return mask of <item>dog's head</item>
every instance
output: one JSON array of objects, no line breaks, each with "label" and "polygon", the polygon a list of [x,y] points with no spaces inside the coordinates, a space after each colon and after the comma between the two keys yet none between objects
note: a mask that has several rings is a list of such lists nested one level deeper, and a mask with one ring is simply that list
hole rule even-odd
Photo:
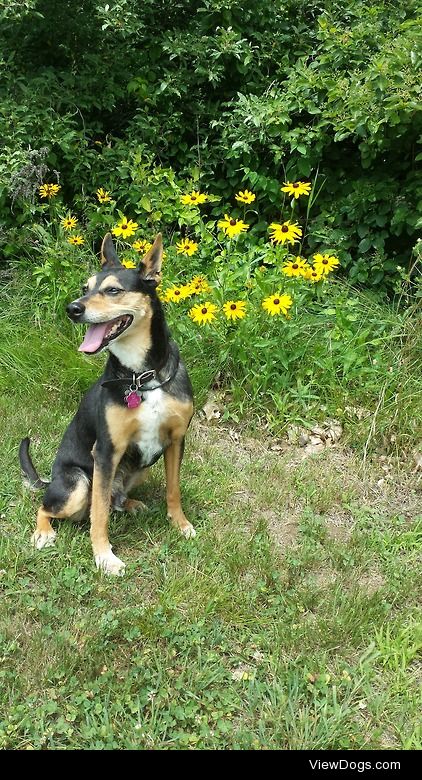
[{"label": "dog's head", "polygon": [[143,258],[136,269],[125,268],[119,260],[110,234],[108,232],[102,243],[101,254],[102,270],[89,278],[83,288],[83,295],[67,306],[67,313],[74,322],[90,325],[79,350],[91,354],[96,354],[117,340],[122,341],[132,338],[142,323],[149,323],[158,304],[156,289],[160,279],[163,248],[161,234],[158,234],[151,248]]}]

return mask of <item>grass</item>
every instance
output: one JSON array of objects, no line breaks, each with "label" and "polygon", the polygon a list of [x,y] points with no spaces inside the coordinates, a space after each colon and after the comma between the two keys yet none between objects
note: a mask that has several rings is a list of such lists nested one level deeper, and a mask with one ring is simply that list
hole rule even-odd
[{"label": "grass", "polygon": [[[87,525],[60,524],[56,547],[35,553],[28,544],[39,497],[22,488],[17,459],[18,441],[31,432],[34,460],[42,474],[48,474],[55,451],[82,389],[99,373],[99,364],[75,353],[75,335],[64,325],[26,323],[16,299],[8,299],[8,310],[17,316],[0,322],[0,419],[4,433],[0,458],[0,688],[0,747],[12,749],[324,749],[421,749],[420,714],[420,552],[422,525],[419,482],[408,465],[398,471],[395,458],[380,460],[370,449],[364,469],[361,454],[339,446],[305,459],[299,447],[273,452],[268,434],[230,427],[230,421],[208,427],[198,416],[189,434],[182,482],[185,510],[199,534],[187,542],[166,524],[162,464],[155,465],[150,482],[139,492],[149,509],[140,517],[113,515],[110,536],[116,552],[127,564],[127,575],[118,581],[102,576],[94,570]],[[200,398],[208,377],[196,360],[194,375]]]}]

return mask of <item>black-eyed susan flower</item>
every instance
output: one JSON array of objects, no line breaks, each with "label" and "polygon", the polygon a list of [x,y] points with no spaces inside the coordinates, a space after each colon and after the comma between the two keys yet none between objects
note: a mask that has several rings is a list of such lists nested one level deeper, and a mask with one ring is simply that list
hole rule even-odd
[{"label": "black-eyed susan flower", "polygon": [[304,278],[309,281],[313,283],[319,282],[323,277],[324,275],[320,272],[316,270],[316,269],[309,266],[308,266],[304,274]]},{"label": "black-eyed susan flower", "polygon": [[285,185],[281,188],[281,192],[285,192],[297,199],[302,195],[308,196],[310,192],[312,184],[310,183],[298,181],[293,183],[289,182],[283,184]]},{"label": "black-eyed susan flower", "polygon": [[203,203],[207,201],[208,197],[207,195],[198,191],[193,191],[189,194],[185,194],[180,198],[183,205],[198,205]]},{"label": "black-eyed susan flower", "polygon": [[268,297],[262,301],[262,307],[272,316],[283,314],[286,316],[288,315],[288,311],[291,307],[293,303],[292,298],[287,294],[277,293],[273,295]]},{"label": "black-eyed susan flower", "polygon": [[231,238],[243,232],[245,232],[249,229],[249,225],[245,223],[240,219],[231,218],[229,215],[225,214],[224,220],[218,221],[218,226],[227,236]]},{"label": "black-eyed susan flower", "polygon": [[237,301],[227,301],[223,306],[223,311],[225,315],[228,320],[232,320],[241,319],[246,316],[246,302],[239,300]]},{"label": "black-eyed susan flower", "polygon": [[250,204],[254,202],[256,198],[256,195],[246,189],[244,190],[246,191],[240,191],[235,195],[235,199],[239,202],[246,204]]},{"label": "black-eyed susan flower", "polygon": [[172,287],[167,289],[163,294],[163,300],[166,302],[180,302],[191,296],[193,293],[189,284],[179,286],[175,285]]},{"label": "black-eyed susan flower", "polygon": [[99,202],[103,204],[106,203],[111,202],[111,197],[109,191],[105,191],[103,188],[99,188],[96,192],[97,198]]},{"label": "black-eyed susan flower", "polygon": [[270,223],[269,229],[273,234],[269,236],[271,241],[276,244],[284,244],[286,241],[293,244],[300,239],[302,235],[302,231],[298,224],[287,221],[281,224],[277,223]]},{"label": "black-eyed susan flower", "polygon": [[193,294],[199,294],[207,292],[210,292],[211,289],[209,284],[205,277],[198,275],[193,278],[189,283]]},{"label": "black-eyed susan flower", "polygon": [[130,258],[124,258],[123,260],[122,258],[121,264],[126,268],[131,269],[135,269],[136,267],[136,263]]},{"label": "black-eyed susan flower", "polygon": [[283,265],[281,270],[286,276],[291,277],[304,276],[305,272],[308,267],[306,259],[297,256],[291,260],[289,260]]},{"label": "black-eyed susan flower", "polygon": [[69,237],[68,242],[73,245],[76,246],[83,245],[84,243],[84,239],[81,235],[76,235],[74,236]]},{"label": "black-eyed susan flower", "polygon": [[78,222],[77,218],[69,215],[61,219],[61,224],[64,229],[68,231],[69,231],[75,228]]},{"label": "black-eyed susan flower", "polygon": [[328,254],[320,254],[318,253],[313,256],[314,258],[314,269],[319,272],[323,275],[327,275],[329,273],[336,267],[340,264],[339,260],[336,256],[331,256]]},{"label": "black-eyed susan flower", "polygon": [[121,221],[117,226],[112,229],[112,233],[116,236],[122,236],[122,238],[126,238],[132,236],[136,231],[138,227],[138,223],[123,217]]},{"label": "black-eyed susan flower", "polygon": [[152,246],[152,244],[146,240],[143,239],[139,239],[132,244],[133,249],[136,251],[144,254],[147,253]]},{"label": "black-eyed susan flower", "polygon": [[176,244],[177,252],[179,254],[184,254],[190,256],[196,252],[198,248],[198,244],[194,242],[187,238],[185,238]]},{"label": "black-eyed susan flower", "polygon": [[56,196],[61,189],[60,185],[54,184],[49,184],[45,183],[39,187],[39,193],[42,198],[47,198],[49,199]]},{"label": "black-eyed susan flower", "polygon": [[210,322],[214,320],[217,311],[217,307],[214,303],[206,302],[203,304],[198,304],[191,309],[188,313],[190,318],[196,323],[202,325]]}]

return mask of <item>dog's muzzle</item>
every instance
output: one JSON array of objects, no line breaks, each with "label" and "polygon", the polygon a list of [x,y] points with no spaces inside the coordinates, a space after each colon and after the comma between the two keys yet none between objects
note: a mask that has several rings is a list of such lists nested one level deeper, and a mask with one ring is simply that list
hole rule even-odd
[{"label": "dog's muzzle", "polygon": [[74,321],[79,321],[85,311],[85,305],[77,301],[75,301],[68,304],[66,308],[67,313],[70,318]]}]

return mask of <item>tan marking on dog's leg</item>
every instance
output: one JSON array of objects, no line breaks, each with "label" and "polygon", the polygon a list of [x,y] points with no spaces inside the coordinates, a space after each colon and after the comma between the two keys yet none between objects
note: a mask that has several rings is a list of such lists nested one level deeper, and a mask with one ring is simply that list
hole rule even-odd
[{"label": "tan marking on dog's leg", "polygon": [[135,513],[139,511],[143,511],[148,510],[146,506],[142,501],[134,499],[127,498],[123,505],[123,510],[131,513]]},{"label": "tan marking on dog's leg", "polygon": [[36,528],[31,538],[32,545],[37,549],[41,549],[45,547],[53,546],[55,542],[56,534],[51,525],[50,516],[42,506],[41,506],[38,511],[37,515]]},{"label": "tan marking on dog's leg", "polygon": [[172,524],[187,538],[193,538],[196,534],[195,530],[184,514],[181,504],[180,485],[180,469],[182,454],[182,439],[175,439],[165,451],[164,455],[165,461],[167,511],[168,517]]},{"label": "tan marking on dog's leg", "polygon": [[88,507],[89,484],[87,479],[81,478],[77,483],[74,489],[70,494],[66,502],[60,511],[56,512],[50,511],[43,506],[38,509],[36,528],[31,538],[32,544],[38,549],[54,545],[56,534],[50,523],[50,518],[65,519],[83,513]]},{"label": "tan marking on dog's leg", "polygon": [[108,535],[108,526],[113,480],[115,476],[117,467],[122,457],[138,428],[138,422],[133,410],[129,410],[117,405],[109,405],[106,410],[106,417],[108,432],[114,448],[110,454],[110,464],[106,475],[99,466],[99,447],[97,442],[95,446],[93,483],[91,511],[91,539],[96,566],[107,574],[120,575],[124,573],[125,564],[113,554]]},{"label": "tan marking on dog's leg", "polygon": [[108,525],[112,482],[116,465],[114,465],[113,472],[111,479],[104,476],[96,463],[94,463],[93,485],[91,511],[91,524],[90,533],[92,545],[96,566],[105,573],[117,576],[123,574],[125,569],[125,564],[118,557],[113,554],[108,535]]}]

